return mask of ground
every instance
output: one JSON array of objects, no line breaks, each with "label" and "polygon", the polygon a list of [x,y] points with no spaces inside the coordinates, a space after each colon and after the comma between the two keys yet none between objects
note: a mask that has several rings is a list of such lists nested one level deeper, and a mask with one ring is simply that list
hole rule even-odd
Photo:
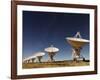
[{"label": "ground", "polygon": [[43,68],[56,67],[64,67],[77,66],[88,66],[89,64],[89,60],[83,61],[82,60],[75,62],[77,61],[67,60],[66,61],[62,61],[48,62],[44,62],[38,63],[40,62],[28,63],[23,63],[23,67],[24,69],[37,68]]}]

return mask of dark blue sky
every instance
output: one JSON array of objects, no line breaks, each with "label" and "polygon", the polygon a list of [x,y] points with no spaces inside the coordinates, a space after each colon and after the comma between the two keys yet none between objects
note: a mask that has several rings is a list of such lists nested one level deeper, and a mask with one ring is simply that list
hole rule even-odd
[{"label": "dark blue sky", "polygon": [[[71,54],[72,56],[71,47],[67,42],[65,38],[68,37],[72,37],[78,32],[76,31],[80,31],[82,37],[86,39],[89,39],[89,14],[84,14],[68,13],[63,13],[47,12],[41,12],[27,11],[23,11],[23,58],[26,57],[33,55],[35,52],[44,51],[44,48],[51,46],[49,45],[54,45],[54,46],[59,48],[61,50],[55,55],[55,59],[58,60],[63,60],[72,59]],[[81,53],[84,57],[88,59],[89,57],[89,45],[86,45],[83,49]],[[43,59],[44,60],[48,60],[48,55],[46,54]]]}]

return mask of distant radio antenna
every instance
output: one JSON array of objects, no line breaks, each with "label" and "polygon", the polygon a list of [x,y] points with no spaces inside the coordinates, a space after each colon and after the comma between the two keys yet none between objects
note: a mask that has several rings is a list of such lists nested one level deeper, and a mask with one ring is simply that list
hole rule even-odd
[{"label": "distant radio antenna", "polygon": [[23,62],[25,63],[29,63],[32,62],[30,63],[35,62],[33,61],[37,58],[39,63],[40,62],[41,62],[42,57],[46,54],[43,52],[38,52],[33,55],[29,57],[25,58],[24,58]]},{"label": "distant radio antenna", "polygon": [[55,54],[59,51],[59,49],[55,47],[52,45],[49,47],[44,49],[48,54],[50,59],[48,60],[52,62],[55,61],[54,58]]}]

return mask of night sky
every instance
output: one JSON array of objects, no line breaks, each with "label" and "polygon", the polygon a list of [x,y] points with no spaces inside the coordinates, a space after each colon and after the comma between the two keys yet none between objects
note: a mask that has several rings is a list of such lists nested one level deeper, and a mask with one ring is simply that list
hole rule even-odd
[{"label": "night sky", "polygon": [[[47,12],[41,12],[27,11],[23,11],[23,58],[26,57],[30,56],[37,52],[44,51],[44,48],[46,48],[50,46],[50,45],[54,45],[56,47],[60,49],[60,51],[56,54],[54,58],[57,60],[65,60],[72,59],[72,52],[71,47],[68,43],[65,38],[68,37],[72,37],[79,31],[82,37],[82,38],[90,40],[89,39],[89,14],[67,13],[63,13]],[[89,59],[89,44],[85,45],[87,46],[84,46],[81,52],[82,55],[87,59]],[[47,61],[48,59],[48,54],[46,54],[43,58],[43,60]]]}]

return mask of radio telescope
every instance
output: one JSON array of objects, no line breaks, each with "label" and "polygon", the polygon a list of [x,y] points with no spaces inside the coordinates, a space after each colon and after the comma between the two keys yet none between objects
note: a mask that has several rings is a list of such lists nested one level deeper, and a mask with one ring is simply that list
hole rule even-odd
[{"label": "radio telescope", "polygon": [[[72,46],[72,52],[73,60],[77,61],[77,60],[81,58],[80,53],[82,49],[82,48],[85,44],[89,43],[89,40],[83,39],[80,34],[80,32],[77,32],[75,36],[73,37],[67,37],[66,39],[68,43]],[[86,58],[81,57],[84,59]]]},{"label": "radio telescope", "polygon": [[43,52],[38,52],[34,55],[38,60],[38,62],[41,62],[42,57],[46,54]]},{"label": "radio telescope", "polygon": [[24,58],[23,62],[26,63],[30,63],[35,62],[33,61],[37,58],[39,63],[40,62],[41,62],[42,57],[46,54],[43,52],[36,52],[38,53],[34,53],[36,54],[26,58]]},{"label": "radio telescope", "polygon": [[34,55],[26,58],[24,58],[23,62],[25,63],[29,63],[32,62],[30,63],[34,62],[34,61],[36,57]]},{"label": "radio telescope", "polygon": [[45,48],[45,50],[48,54],[50,59],[48,60],[52,62],[54,61],[54,57],[55,55],[59,50],[59,49],[53,46],[53,45],[49,46],[51,47]]}]

